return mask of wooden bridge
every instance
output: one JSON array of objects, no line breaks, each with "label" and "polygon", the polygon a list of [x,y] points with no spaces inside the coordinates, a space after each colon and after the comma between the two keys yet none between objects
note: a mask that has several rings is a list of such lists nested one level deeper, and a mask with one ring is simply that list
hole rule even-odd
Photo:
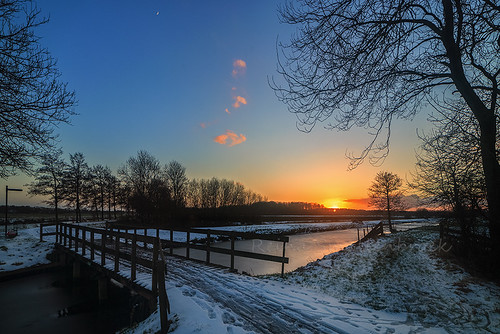
[{"label": "wooden bridge", "polygon": [[[166,261],[158,238],[124,232],[89,227],[81,225],[64,223],[56,224],[40,224],[40,241],[44,236],[55,235],[55,247],[60,257],[60,263],[66,263],[69,256],[72,260],[73,266],[73,276],[77,278],[80,276],[80,269],[82,263],[103,275],[99,280],[99,299],[106,295],[106,290],[107,279],[113,279],[146,298],[149,302],[151,312],[159,306],[161,323],[161,333],[167,333],[169,324],[167,317],[169,310],[169,304],[166,292],[165,282],[166,270]],[[44,228],[55,225],[55,232],[45,232]]]},{"label": "wooden bridge", "polygon": [[[152,229],[106,223],[104,228],[96,228],[83,225],[66,223],[48,223],[40,225],[40,241],[45,236],[55,236],[55,247],[61,262],[66,263],[69,257],[73,265],[73,277],[79,277],[82,263],[101,274],[98,284],[100,297],[105,294],[107,280],[112,279],[145,297],[149,302],[150,312],[159,307],[161,323],[161,333],[167,333],[169,325],[167,317],[170,307],[166,291],[166,262],[164,251],[169,255],[191,259],[190,249],[196,249],[205,251],[206,255],[205,263],[210,264],[210,253],[217,253],[230,255],[230,269],[234,270],[234,257],[245,257],[282,263],[281,273],[284,274],[284,266],[289,260],[285,255],[285,245],[289,240],[287,236],[271,235],[262,235],[253,233],[224,231],[204,229],[175,229],[163,230],[159,228]],[[283,251],[282,256],[242,251],[234,248],[236,239],[259,239],[283,242]],[[213,246],[213,236],[220,236],[229,240],[232,245],[229,249]],[[175,241],[173,233],[184,233],[185,237],[183,241]],[[185,248],[185,254],[174,254],[174,249],[180,247]],[[191,237],[194,233],[205,237],[195,239]],[[155,229],[154,236],[147,234]],[[160,235],[166,235],[170,238],[160,238]],[[46,231],[47,227],[52,227],[52,231]]]}]

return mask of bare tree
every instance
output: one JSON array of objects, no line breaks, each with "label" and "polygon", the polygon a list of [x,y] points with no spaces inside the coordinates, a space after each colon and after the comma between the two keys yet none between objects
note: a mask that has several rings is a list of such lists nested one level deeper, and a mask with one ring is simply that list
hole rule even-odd
[{"label": "bare tree", "polygon": [[188,207],[197,208],[201,208],[202,204],[202,199],[200,181],[197,180],[197,179],[193,179],[188,181],[186,196],[187,205]]},{"label": "bare tree", "polygon": [[50,205],[54,206],[56,223],[59,221],[58,210],[61,199],[60,195],[64,171],[66,167],[66,163],[61,159],[62,151],[57,151],[51,154],[46,154],[41,157],[41,166],[34,171],[35,180],[27,186],[29,187],[28,193],[31,195],[36,195],[49,196],[44,202]]},{"label": "bare tree", "polygon": [[466,102],[479,125],[481,156],[486,183],[491,236],[496,240],[500,240],[500,167],[495,149],[496,139],[496,118],[499,112],[500,38],[500,6],[491,0],[429,0],[424,2],[415,0],[334,0],[328,1],[301,0],[298,5],[289,4],[280,10],[283,22],[298,26],[298,30],[289,44],[282,44],[277,70],[285,80],[285,85],[273,83],[278,97],[288,105],[290,111],[298,116],[300,126],[309,131],[317,122],[330,121],[329,127],[344,130],[357,126],[368,127],[374,136],[373,140],[359,156],[351,161],[354,168],[367,156],[376,164],[388,154],[391,121],[395,118],[412,118],[421,107],[423,99],[436,97],[432,93],[456,91],[457,98]]},{"label": "bare tree", "polygon": [[449,209],[455,213],[455,217],[461,228],[465,243],[468,244],[468,237],[472,231],[476,217],[486,205],[486,195],[484,175],[482,167],[479,128],[477,121],[471,114],[464,103],[450,105],[446,107],[442,106],[436,110],[437,115],[431,117],[430,121],[435,124],[435,129],[429,133],[419,135],[422,142],[417,158],[416,170],[410,186],[417,190],[425,197],[429,198],[431,202]]},{"label": "bare tree", "polygon": [[185,206],[186,195],[186,191],[188,180],[186,176],[186,168],[176,161],[172,161],[165,167],[165,171],[168,187],[171,189],[172,199],[176,208],[181,208]]},{"label": "bare tree", "polygon": [[390,172],[378,172],[372,184],[368,190],[368,194],[370,198],[370,205],[374,206],[381,210],[385,210],[387,214],[388,225],[391,232],[394,230],[392,224],[392,219],[391,215],[393,211],[400,209],[402,206],[402,198],[403,194],[401,189],[402,185],[402,181],[399,176]]},{"label": "bare tree", "polygon": [[151,219],[154,212],[159,210],[161,204],[165,205],[168,203],[160,203],[160,201],[167,200],[168,195],[164,193],[169,191],[162,176],[162,172],[160,163],[156,158],[146,151],[139,151],[136,157],[130,157],[127,161],[125,165],[120,168],[118,172],[124,184],[130,191],[130,197],[129,202],[131,206],[142,219]]},{"label": "bare tree", "polygon": [[75,103],[74,93],[67,90],[66,84],[59,81],[60,75],[56,67],[56,63],[47,50],[40,45],[40,39],[35,33],[35,29],[49,21],[40,17],[40,12],[31,1],[15,0],[0,2],[0,143],[0,177],[4,178],[15,173],[16,168],[27,173],[33,168],[33,158],[42,157],[54,148],[54,127],[58,124],[68,122],[72,107]]},{"label": "bare tree", "polygon": [[84,187],[88,179],[89,168],[82,153],[79,152],[74,154],[70,154],[70,161],[64,172],[63,181],[63,199],[70,204],[75,206],[75,219],[77,222],[81,221],[81,210],[83,202]]},{"label": "bare tree", "polygon": [[110,169],[101,165],[96,165],[91,169],[93,178],[91,182],[95,185],[96,191],[97,203],[99,204],[100,208],[101,215],[101,219],[104,219],[104,213],[106,201],[109,198],[108,195],[110,185],[109,184],[112,175]]}]

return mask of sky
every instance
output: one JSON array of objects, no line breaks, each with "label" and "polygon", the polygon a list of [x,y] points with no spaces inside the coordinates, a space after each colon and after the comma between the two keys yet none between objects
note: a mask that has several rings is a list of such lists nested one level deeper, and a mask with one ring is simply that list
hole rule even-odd
[{"label": "sky", "polygon": [[[51,20],[36,31],[42,43],[56,60],[61,77],[76,94],[78,102],[70,125],[62,124],[56,130],[66,160],[70,153],[83,152],[89,165],[105,164],[114,171],[139,150],[147,150],[164,164],[175,159],[185,166],[189,178],[227,178],[243,183],[246,187],[275,201],[300,201],[321,203],[328,207],[362,208],[370,185],[376,173],[384,169],[396,173],[404,179],[409,179],[415,163],[415,150],[418,144],[416,131],[427,128],[425,109],[412,121],[396,121],[393,127],[391,153],[382,166],[372,166],[367,162],[350,172],[346,153],[360,153],[370,139],[366,129],[354,129],[348,132],[330,131],[320,123],[309,134],[297,130],[296,119],[276,97],[268,82],[271,77],[280,80],[277,70],[276,42],[289,40],[296,28],[280,23],[277,8],[285,0],[225,1],[177,0],[72,1],[38,0],[38,8]],[[9,193],[9,205],[41,204],[41,198],[27,196],[25,185],[32,180],[23,174],[0,181],[0,187],[24,188],[23,193]],[[0,190],[0,203],[4,203],[5,193]]]}]

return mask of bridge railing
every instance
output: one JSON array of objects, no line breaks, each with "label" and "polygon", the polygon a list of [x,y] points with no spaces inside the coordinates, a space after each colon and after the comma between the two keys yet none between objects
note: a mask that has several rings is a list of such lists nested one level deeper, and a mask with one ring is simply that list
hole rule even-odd
[{"label": "bridge railing", "polygon": [[[120,260],[124,260],[130,263],[130,281],[135,282],[137,278],[138,265],[152,270],[151,281],[151,291],[159,298],[160,314],[162,325],[162,333],[168,330],[167,313],[170,309],[165,287],[166,263],[159,238],[107,229],[96,228],[75,224],[59,223],[57,224],[46,224],[40,227],[40,237],[42,241],[43,236],[56,235],[56,243],[72,253],[86,258],[117,275],[121,268]],[[42,228],[55,225],[56,232],[45,232]],[[111,269],[107,265],[110,258],[112,262]]]},{"label": "bridge railing", "polygon": [[[281,263],[281,275],[284,276],[284,265],[289,263],[289,259],[286,255],[286,243],[289,242],[289,237],[281,235],[267,235],[250,232],[241,232],[194,228],[189,229],[173,228],[162,229],[160,228],[153,228],[157,237],[161,238],[162,248],[171,255],[189,259],[193,259],[191,252],[192,249],[200,250],[205,252],[205,263],[211,264],[211,253],[225,254],[230,256],[230,262],[229,269],[235,270],[235,257],[240,257]],[[250,239],[264,240],[271,241],[282,242],[282,256],[262,253],[239,250],[235,249],[235,240],[248,240]],[[145,236],[151,228],[109,223],[106,229],[127,230],[125,231],[133,230],[134,235],[143,232]],[[213,243],[216,236],[221,236],[226,240],[230,241],[230,248],[222,248]],[[180,233],[184,235],[183,241],[176,241],[174,237],[174,233]],[[174,248],[185,248],[185,254],[174,253]],[[195,233],[197,238],[192,238]]]}]

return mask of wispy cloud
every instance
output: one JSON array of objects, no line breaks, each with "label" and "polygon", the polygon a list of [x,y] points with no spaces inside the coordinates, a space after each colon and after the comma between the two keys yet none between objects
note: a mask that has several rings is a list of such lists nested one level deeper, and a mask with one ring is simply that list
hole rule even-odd
[{"label": "wispy cloud", "polygon": [[214,142],[231,147],[242,143],[246,141],[247,138],[242,134],[238,135],[234,132],[230,130],[227,130],[225,134],[222,134],[214,138]]},{"label": "wispy cloud", "polygon": [[244,75],[246,71],[246,66],[247,68],[246,62],[240,59],[238,59],[233,62],[233,68],[232,73],[233,77],[238,77],[236,76]]},{"label": "wispy cloud", "polygon": [[225,110],[226,113],[231,114],[231,113],[227,107]]},{"label": "wispy cloud", "polygon": [[242,104],[245,105],[247,104],[247,100],[243,97],[239,96],[235,96],[232,98],[236,101],[231,105],[235,108],[239,108]]}]

